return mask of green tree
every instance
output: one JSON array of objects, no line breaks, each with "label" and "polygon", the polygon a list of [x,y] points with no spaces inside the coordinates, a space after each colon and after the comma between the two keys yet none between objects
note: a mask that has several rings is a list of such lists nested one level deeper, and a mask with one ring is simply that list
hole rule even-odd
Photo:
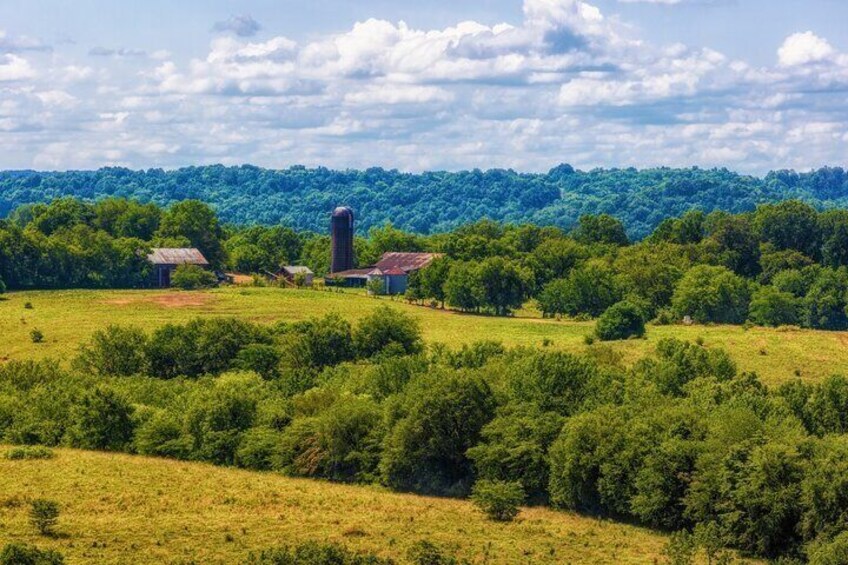
[{"label": "green tree", "polygon": [[577,227],[574,232],[574,236],[577,241],[586,244],[607,244],[621,246],[629,245],[629,241],[622,223],[615,218],[607,214],[599,215],[585,215],[580,217]]},{"label": "green tree", "polygon": [[480,280],[478,267],[472,263],[454,262],[451,266],[444,288],[446,302],[451,306],[466,311],[472,311],[479,310],[483,304],[485,291]]},{"label": "green tree", "polygon": [[778,250],[795,250],[811,257],[817,257],[820,238],[818,220],[818,216],[814,208],[797,200],[788,200],[775,204],[762,205],[758,207],[754,215],[754,227],[757,231],[761,240],[772,244]]},{"label": "green tree", "polygon": [[59,552],[52,550],[42,550],[35,546],[18,543],[11,543],[4,546],[0,554],[0,565],[63,565],[65,562],[63,557]]},{"label": "green tree", "polygon": [[800,301],[790,293],[782,292],[771,286],[766,286],[758,289],[753,294],[749,310],[749,319],[758,325],[767,326],[796,325],[800,322]]},{"label": "green tree", "polygon": [[433,494],[462,494],[470,490],[473,466],[467,456],[468,449],[479,442],[481,430],[494,414],[495,402],[490,388],[482,379],[446,374],[427,381],[428,386],[407,388],[403,397],[404,404],[391,421],[380,464],[383,481],[393,488]]},{"label": "green tree", "polygon": [[497,315],[505,315],[514,309],[520,308],[530,292],[532,281],[532,273],[512,262],[501,257],[492,257],[483,261],[479,266],[477,271],[483,292],[483,301],[485,305],[493,309]]},{"label": "green tree", "polygon": [[126,376],[146,374],[149,369],[149,364],[145,353],[148,339],[146,334],[137,327],[109,325],[104,329],[95,332],[89,342],[81,347],[75,364],[84,371],[101,377],[116,376]]},{"label": "green tree", "polygon": [[714,322],[736,324],[741,323],[747,318],[750,295],[747,281],[725,268],[703,265],[692,267],[682,278],[675,291],[672,301],[672,307],[678,317],[690,316],[694,320],[700,323]]},{"label": "green tree", "polygon": [[223,233],[214,210],[208,205],[198,200],[184,200],[173,205],[163,214],[157,236],[163,238],[186,238],[192,247],[197,247],[212,266],[219,267],[224,263],[224,251],[222,243]]}]

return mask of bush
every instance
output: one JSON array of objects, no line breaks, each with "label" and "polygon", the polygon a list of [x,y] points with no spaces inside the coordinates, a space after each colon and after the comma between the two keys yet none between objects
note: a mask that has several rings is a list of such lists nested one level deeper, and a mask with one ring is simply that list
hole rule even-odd
[{"label": "bush", "polygon": [[82,347],[74,364],[83,371],[103,377],[110,376],[129,376],[139,374],[146,374],[149,368],[147,357],[145,353],[148,339],[145,333],[138,328],[129,326],[126,327],[111,325],[104,329],[96,331],[88,344]]},{"label": "bush", "polygon": [[114,451],[123,451],[130,445],[133,437],[134,424],[132,419],[133,407],[113,390],[101,386],[85,393],[79,401],[72,406],[70,416],[70,426],[67,432],[68,441],[73,447]]},{"label": "bush", "polygon": [[525,501],[525,492],[520,482],[512,482],[492,480],[478,480],[473,487],[471,498],[475,505],[492,520],[507,522],[511,521],[519,514],[519,506]]},{"label": "bush", "polygon": [[217,283],[217,279],[213,273],[197,265],[184,264],[176,267],[171,277],[171,283],[173,287],[185,290],[192,290],[212,287]]},{"label": "bush", "polygon": [[336,313],[332,313],[323,317],[295,323],[278,326],[278,331],[284,334],[283,340],[283,356],[288,365],[297,368],[321,368],[335,365],[355,358],[355,352],[351,326],[349,322]]},{"label": "bush", "polygon": [[610,307],[601,315],[596,324],[596,334],[600,340],[607,341],[627,339],[631,337],[642,337],[645,333],[645,325],[642,313],[638,307],[627,301],[622,301]]},{"label": "bush", "polygon": [[16,543],[10,543],[4,547],[0,553],[0,565],[64,565],[64,559],[61,554],[53,550],[43,550],[31,545]]},{"label": "bush", "polygon": [[438,547],[434,544],[426,540],[420,540],[411,546],[407,556],[410,562],[414,565],[468,565],[469,562],[465,560],[460,561],[455,557],[451,555],[447,555]]},{"label": "bush", "polygon": [[30,512],[30,521],[42,535],[49,535],[53,532],[53,528],[58,524],[59,514],[59,506],[57,502],[45,499],[37,499],[32,501]]},{"label": "bush", "polygon": [[32,343],[36,343],[36,344],[44,342],[44,335],[42,331],[38,329],[34,329],[30,331],[30,336]]},{"label": "bush", "polygon": [[330,543],[307,542],[294,548],[285,547],[266,550],[257,554],[251,553],[245,561],[245,565],[393,565],[394,561],[390,559],[385,559],[369,553],[357,553],[341,545]]},{"label": "bush", "polygon": [[5,459],[12,460],[27,460],[50,459],[55,456],[54,452],[50,449],[44,446],[23,446],[13,448],[6,452]]},{"label": "bush", "polygon": [[412,354],[420,352],[423,348],[421,336],[421,330],[417,320],[406,314],[386,306],[380,306],[370,315],[362,319],[353,334],[353,342],[356,350],[361,357],[368,358],[391,348],[405,354]]}]

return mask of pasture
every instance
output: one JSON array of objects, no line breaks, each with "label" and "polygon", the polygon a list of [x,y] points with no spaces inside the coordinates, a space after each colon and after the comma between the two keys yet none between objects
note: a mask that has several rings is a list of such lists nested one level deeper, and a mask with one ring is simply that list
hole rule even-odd
[{"label": "pasture", "polygon": [[[591,333],[595,323],[544,319],[531,309],[521,310],[516,317],[504,318],[472,315],[408,304],[399,299],[371,298],[360,292],[339,292],[269,288],[230,287],[204,291],[79,290],[18,292],[8,294],[0,302],[0,361],[52,357],[68,361],[93,332],[110,324],[134,325],[150,330],[168,322],[182,322],[197,316],[234,316],[262,323],[302,320],[336,311],[353,322],[381,304],[390,304],[413,315],[419,320],[427,343],[442,343],[454,347],[480,340],[497,340],[505,344],[538,347],[547,342],[553,347],[574,352],[586,351],[585,336]],[[659,338],[672,337],[693,341],[700,338],[709,347],[721,347],[728,350],[742,371],[755,371],[767,385],[773,386],[799,377],[814,383],[831,374],[848,374],[848,333],[780,328],[717,326],[649,326],[645,339],[611,343],[610,347],[621,353],[625,362],[630,363],[651,352]],[[35,328],[44,334],[44,342],[34,344],[30,334]]]},{"label": "pasture", "polygon": [[[487,520],[467,501],[392,493],[376,487],[349,486],[177,461],[136,456],[57,449],[55,459],[11,461],[1,457],[8,450],[0,445],[0,546],[12,540],[61,551],[69,563],[238,563],[254,550],[312,540],[338,542],[357,550],[370,551],[404,562],[409,546],[424,538],[477,563],[617,563],[621,564],[652,563],[659,561],[666,538],[643,528],[539,508],[524,508],[514,524],[502,524]],[[35,498],[49,498],[60,503],[60,520],[54,536],[40,536],[28,521],[28,502]]]}]

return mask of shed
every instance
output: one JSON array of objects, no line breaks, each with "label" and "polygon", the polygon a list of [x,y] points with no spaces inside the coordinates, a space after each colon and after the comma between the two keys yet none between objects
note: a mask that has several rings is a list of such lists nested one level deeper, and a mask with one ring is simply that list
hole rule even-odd
[{"label": "shed", "polygon": [[304,277],[304,286],[312,286],[314,279],[314,274],[307,266],[282,266],[277,273],[277,277],[283,278],[291,283],[295,283],[296,277],[300,276]]},{"label": "shed", "polygon": [[384,280],[384,293],[393,295],[406,293],[409,275],[426,267],[434,260],[443,256],[443,254],[433,253],[407,252],[388,252],[383,254],[381,258],[374,266],[363,269],[355,269],[332,274],[332,283],[347,286],[364,286],[369,282],[377,278]]},{"label": "shed", "polygon": [[153,248],[147,258],[153,266],[152,280],[154,285],[160,288],[167,288],[171,286],[171,277],[174,271],[178,266],[187,264],[200,266],[207,269],[211,266],[201,252],[195,248]]}]

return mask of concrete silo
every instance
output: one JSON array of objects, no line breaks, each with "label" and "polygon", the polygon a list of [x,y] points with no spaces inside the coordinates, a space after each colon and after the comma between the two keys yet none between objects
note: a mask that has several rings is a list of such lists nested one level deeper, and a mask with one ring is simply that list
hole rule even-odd
[{"label": "concrete silo", "polygon": [[352,209],[348,207],[338,207],[333,211],[331,221],[331,235],[332,241],[330,273],[336,273],[353,269],[354,265],[354,215]]}]

